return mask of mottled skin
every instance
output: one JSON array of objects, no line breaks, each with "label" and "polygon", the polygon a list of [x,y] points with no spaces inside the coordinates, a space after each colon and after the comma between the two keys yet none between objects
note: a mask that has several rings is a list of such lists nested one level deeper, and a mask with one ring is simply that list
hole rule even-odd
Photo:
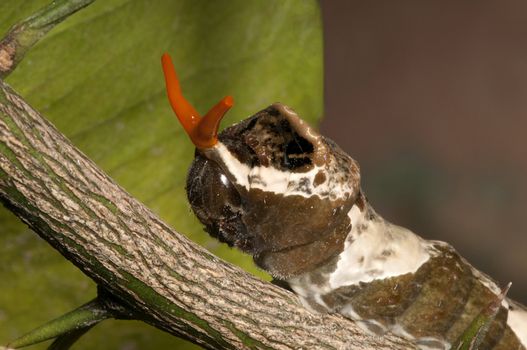
[{"label": "mottled skin", "polygon": [[[349,230],[349,219],[347,215],[358,193],[359,173],[358,165],[332,142],[324,139],[317,144],[309,141],[291,128],[291,123],[278,108],[269,108],[225,130],[219,136],[219,140],[238,161],[250,168],[272,166],[285,174],[292,173],[300,174],[300,181],[288,184],[287,190],[294,193],[308,191],[301,175],[323,166],[315,177],[315,182],[323,176],[324,182],[317,187],[327,187],[327,191],[322,191],[322,196],[305,197],[295,194],[285,196],[280,193],[267,192],[259,188],[248,189],[237,184],[230,171],[226,171],[223,162],[213,150],[197,150],[195,159],[190,169],[187,184],[187,191],[190,204],[207,231],[219,240],[253,255],[257,264],[275,276],[283,279],[311,270],[340,253]],[[252,185],[259,184],[265,186],[270,179],[262,179],[257,172],[249,176]],[[333,195],[334,184],[352,184],[341,191],[341,196]],[[317,153],[323,153],[322,159],[314,159]],[[284,236],[283,232],[295,232]]]},{"label": "mottled skin", "polygon": [[[286,281],[308,308],[323,312],[338,312],[354,320],[377,335],[390,331],[412,339],[424,349],[446,349],[460,336],[477,314],[494,300],[498,289],[493,281],[477,271],[446,243],[425,241],[406,230],[383,220],[371,207],[360,188],[359,165],[333,142],[315,132],[286,106],[275,104],[252,117],[224,130],[219,136],[219,144],[211,148],[197,151],[187,180],[187,193],[192,208],[209,233],[221,241],[251,254],[257,264],[278,279]],[[502,305],[479,349],[526,349],[518,332],[517,322],[514,331],[508,323],[509,309],[526,310],[523,306],[508,300]]]}]

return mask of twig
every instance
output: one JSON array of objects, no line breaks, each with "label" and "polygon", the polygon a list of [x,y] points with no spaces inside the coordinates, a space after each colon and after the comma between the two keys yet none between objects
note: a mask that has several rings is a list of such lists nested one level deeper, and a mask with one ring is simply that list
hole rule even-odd
[{"label": "twig", "polygon": [[60,317],[49,322],[21,337],[9,343],[7,347],[15,349],[42,342],[43,341],[67,335],[66,338],[70,339],[72,334],[77,339],[89,329],[101,321],[108,318],[112,317],[112,314],[100,303],[98,299],[94,300]]},{"label": "twig", "polygon": [[12,72],[23,58],[28,50],[33,46],[50,30],[56,25],[74,13],[94,2],[96,0],[55,0],[30,17],[12,26],[8,32],[0,42],[0,79],[3,79]]}]

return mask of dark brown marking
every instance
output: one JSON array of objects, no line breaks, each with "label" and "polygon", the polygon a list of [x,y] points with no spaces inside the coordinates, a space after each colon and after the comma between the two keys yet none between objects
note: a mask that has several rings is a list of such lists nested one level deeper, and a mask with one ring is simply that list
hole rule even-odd
[{"label": "dark brown marking", "polygon": [[332,292],[327,294],[322,297],[323,301],[334,311],[341,311],[338,309],[346,305],[350,304],[357,313],[364,319],[373,319],[387,326],[394,324],[395,317],[403,313],[406,308],[410,305],[415,297],[419,293],[421,286],[420,281],[410,274],[406,274],[395,278],[390,278],[357,285],[341,287]]},{"label": "dark brown marking", "polygon": [[[462,314],[460,314],[456,321],[446,334],[446,338],[451,341],[455,341],[470,324],[474,318],[496,298],[495,294],[493,293],[475,277],[471,277],[474,279],[474,286],[466,303]],[[478,349],[484,350],[509,349],[524,349],[516,336],[506,324],[508,312],[504,307],[501,307],[496,317],[491,324],[483,341],[480,345]]]},{"label": "dark brown marking", "polygon": [[358,207],[361,212],[363,212],[366,207],[367,201],[366,197],[365,196],[361,190],[358,195],[355,203]]},{"label": "dark brown marking", "polygon": [[313,157],[313,163],[321,167],[326,161],[326,156],[328,152],[323,137],[310,128],[308,124],[301,119],[300,119],[298,115],[288,107],[280,103],[275,103],[268,108],[275,109],[282,116],[286,118],[289,124],[300,136],[312,144],[314,148]]},{"label": "dark brown marking", "polygon": [[[327,264],[333,259],[334,260],[343,249],[344,245],[345,239],[349,231],[349,217],[347,220],[343,220],[341,224],[336,226],[329,235],[306,244],[276,251],[268,251],[262,252],[254,256],[255,263],[262,268],[270,273],[274,276],[283,276],[280,278],[285,278],[302,274],[309,271],[312,271]],[[315,277],[315,284],[316,282],[316,274]]]},{"label": "dark brown marking", "polygon": [[381,255],[384,257],[388,257],[392,255],[394,253],[393,250],[390,250],[386,249],[382,251]]},{"label": "dark brown marking", "polygon": [[239,161],[250,166],[271,166],[283,171],[306,172],[313,168],[314,158],[321,152],[327,152],[323,142],[323,137],[315,133],[313,137],[308,139],[302,136],[305,128],[309,128],[306,124],[294,122],[289,116],[282,113],[273,105],[249,118],[228,128],[218,135],[219,139]]},{"label": "dark brown marking", "polygon": [[326,175],[321,171],[319,171],[315,176],[313,183],[314,186],[317,187],[322,184],[326,181]]},{"label": "dark brown marking", "polygon": [[470,268],[450,246],[436,246],[439,252],[438,256],[432,258],[415,273],[422,275],[422,286],[421,291],[412,304],[398,320],[406,331],[417,337],[443,337],[463,311],[473,285],[472,272]]},{"label": "dark brown marking", "polygon": [[350,230],[350,222],[347,213],[352,205],[341,201],[332,201],[328,199],[322,199],[317,196],[303,197],[296,195],[285,196],[256,189],[247,192],[241,189],[241,197],[245,199],[243,203],[244,214],[243,220],[248,230],[255,236],[257,249],[253,252],[257,254],[264,252],[278,251],[319,241],[324,241],[338,226],[341,231],[342,244]]}]

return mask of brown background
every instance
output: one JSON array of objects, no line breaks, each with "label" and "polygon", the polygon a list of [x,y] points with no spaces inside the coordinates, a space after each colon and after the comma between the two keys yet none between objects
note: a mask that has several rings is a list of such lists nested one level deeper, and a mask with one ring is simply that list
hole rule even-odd
[{"label": "brown background", "polygon": [[361,164],[364,188],[376,210],[393,222],[408,227],[426,238],[448,241],[477,267],[492,276],[502,285],[510,281],[514,282],[509,296],[527,303],[527,232],[524,224],[527,214],[527,4],[524,0],[360,1],[323,1],[321,2],[325,31],[326,59],[326,117],[322,124],[322,131],[336,141]]}]

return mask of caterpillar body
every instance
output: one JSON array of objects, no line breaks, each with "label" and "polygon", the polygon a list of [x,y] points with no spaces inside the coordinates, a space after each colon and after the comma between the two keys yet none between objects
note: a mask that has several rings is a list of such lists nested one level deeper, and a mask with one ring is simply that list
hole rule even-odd
[{"label": "caterpillar body", "polygon": [[[374,334],[394,333],[412,340],[422,349],[449,349],[479,313],[502,293],[494,281],[473,267],[447,243],[425,240],[408,230],[387,222],[372,208],[360,186],[360,173],[358,164],[332,141],[313,130],[294,111],[282,104],[276,103],[218,134],[219,120],[232,104],[230,96],[224,99],[202,118],[182,96],[170,58],[164,54],[163,65],[171,105],[197,148],[187,179],[187,194],[191,207],[209,234],[228,244],[252,255],[256,264],[281,281],[285,281],[307,307],[315,311],[341,313]],[[509,299],[504,299],[478,348],[492,350],[527,350],[527,308]]]}]

